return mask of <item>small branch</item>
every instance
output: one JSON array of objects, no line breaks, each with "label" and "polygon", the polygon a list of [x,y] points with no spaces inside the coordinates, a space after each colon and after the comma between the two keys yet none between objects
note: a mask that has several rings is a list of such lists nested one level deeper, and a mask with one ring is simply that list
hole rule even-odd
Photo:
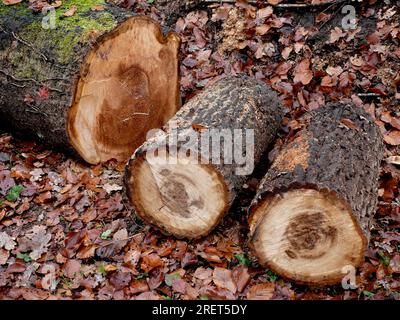
[{"label": "small branch", "polygon": [[[17,78],[10,74],[9,74],[2,70],[0,70],[0,74],[1,73],[7,77],[8,77],[17,82],[32,82],[38,86],[42,86],[43,84],[40,82],[34,79],[30,78]],[[54,91],[60,93],[64,92],[56,88],[48,87],[47,87],[49,90]],[[43,82],[55,80],[56,79],[45,79]],[[15,84],[14,85],[22,88],[26,86],[19,86]]]},{"label": "small branch", "polygon": [[36,50],[31,44],[20,38],[13,32],[11,32],[11,33],[16,40],[32,49],[32,51],[33,51],[39,55],[47,62],[48,60],[48,58],[42,53]]}]

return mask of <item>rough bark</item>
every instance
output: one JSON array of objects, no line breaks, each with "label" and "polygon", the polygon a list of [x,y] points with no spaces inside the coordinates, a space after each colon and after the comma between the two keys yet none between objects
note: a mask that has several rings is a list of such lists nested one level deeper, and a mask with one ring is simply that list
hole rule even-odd
[{"label": "rough bark", "polygon": [[[178,35],[171,33],[164,39],[159,26],[149,18],[141,17],[132,17],[132,13],[100,0],[87,1],[70,1],[56,9],[55,29],[45,29],[42,25],[43,17],[51,17],[49,12],[44,15],[40,13],[34,14],[25,3],[8,6],[0,3],[0,126],[6,126],[14,132],[37,138],[50,145],[76,151],[88,162],[95,163],[113,158],[123,161],[127,160],[136,147],[144,141],[145,133],[149,129],[163,125],[179,108],[179,93],[177,56],[179,43]],[[154,29],[155,39],[155,47],[165,46],[164,58],[158,51],[154,52],[156,59],[165,59],[161,64],[169,66],[170,70],[160,74],[168,74],[164,82],[169,84],[158,84],[157,88],[166,87],[170,98],[155,92],[165,100],[158,103],[151,90],[148,97],[141,99],[146,90],[134,78],[146,78],[151,85],[152,80],[146,69],[146,65],[157,64],[151,56],[141,64],[138,62],[135,69],[121,57],[119,74],[124,76],[123,82],[132,87],[132,95],[140,96],[141,100],[136,103],[134,96],[129,102],[129,97],[120,92],[123,85],[104,88],[104,95],[114,96],[113,100],[122,96],[119,102],[126,104],[126,108],[119,107],[111,112],[103,112],[96,120],[97,133],[93,131],[83,138],[76,138],[76,129],[73,118],[77,111],[70,112],[80,101],[83,86],[87,77],[93,73],[90,63],[94,55],[102,54],[103,63],[101,67],[104,77],[107,70],[112,70],[108,55],[112,50],[111,45],[108,51],[103,48],[107,42],[116,39],[131,26],[141,19]],[[127,141],[123,136],[117,144],[121,150],[106,152],[99,156],[86,153],[85,147],[81,146],[79,139],[101,141],[93,146],[100,145],[99,154],[109,147],[115,139],[112,132],[117,131],[123,134],[134,130],[143,130],[142,134],[137,136],[138,141]],[[78,8],[73,16],[63,18],[62,14],[74,5]],[[140,103],[158,107],[150,112],[139,106]],[[102,89],[99,82],[99,90],[91,96],[96,98]],[[104,10],[92,10],[93,6],[103,6]],[[123,122],[121,117],[136,118]],[[133,109],[137,114],[133,117],[128,109]],[[131,43],[132,47],[142,43]]]},{"label": "rough bark", "polygon": [[[193,98],[179,110],[177,114],[169,121],[164,130],[156,134],[137,149],[126,168],[125,181],[130,201],[137,213],[142,219],[168,233],[179,237],[196,238],[207,234],[218,224],[229,208],[237,192],[253,170],[252,163],[249,171],[244,167],[245,162],[238,164],[234,158],[231,164],[227,162],[229,153],[224,154],[224,145],[221,145],[220,153],[192,142],[199,141],[204,138],[212,145],[210,137],[215,137],[212,129],[228,129],[233,139],[233,149],[241,155],[246,155],[246,136],[250,134],[243,129],[253,130],[254,134],[254,165],[257,165],[261,155],[273,140],[278,129],[283,115],[283,111],[280,101],[275,93],[263,83],[247,76],[232,76],[220,80]],[[173,190],[166,191],[159,185],[148,192],[153,192],[154,201],[166,192],[171,194],[168,201],[169,212],[150,213],[143,201],[143,187],[146,179],[141,180],[141,170],[145,170],[142,164],[147,162],[149,152],[162,149],[168,143],[166,152],[171,154],[175,150],[191,150],[196,163],[201,162],[198,171],[205,170],[204,176],[208,176],[218,187],[215,192],[220,195],[216,202],[222,201],[220,208],[216,205],[207,212],[202,212],[199,218],[204,220],[205,225],[199,229],[189,221],[200,207],[192,206],[184,208],[177,208],[184,199],[172,195]],[[173,180],[180,175],[169,174],[163,181],[168,181],[178,194],[183,195],[194,203],[213,206],[211,198],[214,186],[210,186],[210,197],[201,193],[201,187],[211,182],[202,183],[202,178],[193,176],[188,178],[189,183]],[[175,128],[177,133],[177,143],[171,143],[171,138]],[[178,160],[177,166],[183,170],[188,170],[192,163],[187,167]],[[235,140],[232,133],[234,129],[242,129]],[[173,164],[165,167],[165,172],[176,170]],[[162,221],[164,215],[170,218],[167,224]],[[186,218],[183,214],[178,215],[180,210],[186,212]],[[188,188],[189,184],[195,185],[193,189]],[[240,146],[240,138],[244,142]],[[158,172],[151,174],[157,176]],[[194,137],[187,141],[188,137]],[[182,224],[180,228],[176,226]]]},{"label": "rough bark", "polygon": [[[288,227],[282,237],[290,238],[290,233],[295,237],[288,242],[297,242],[282,253],[278,251],[277,255],[289,255],[292,262],[310,255],[319,242],[329,241],[332,248],[336,245],[346,247],[345,239],[340,239],[338,230],[329,225],[342,218],[340,215],[349,215],[354,224],[356,232],[349,231],[349,237],[361,238],[361,252],[354,252],[348,264],[356,266],[362,262],[369,237],[371,221],[376,209],[379,172],[379,167],[383,154],[383,143],[381,133],[370,116],[362,109],[350,104],[333,103],[319,109],[304,117],[305,126],[294,138],[285,145],[260,184],[258,192],[250,207],[250,239],[255,253],[262,263],[284,276],[301,282],[322,284],[338,282],[344,274],[338,272],[314,278],[312,274],[302,274],[300,270],[291,270],[290,264],[285,270],[274,261],[261,245],[263,236],[267,239],[273,235],[263,234],[267,230],[266,223],[273,223],[272,217],[266,218],[278,205],[278,201],[290,203],[294,197],[300,200],[304,192],[304,201],[299,200],[297,206],[305,208],[297,210],[291,207],[293,218],[298,220],[298,225],[288,223]],[[337,208],[340,214],[325,221],[323,216],[324,202],[333,208]],[[313,208],[312,197],[322,197],[317,210]],[[316,273],[320,257],[309,257],[309,263],[315,263]],[[282,209],[274,219],[279,219],[285,214]],[[306,195],[310,204],[305,206]],[[339,253],[336,259],[342,259]],[[300,212],[296,218],[295,211]],[[314,190],[319,193],[314,193],[308,190]]]}]

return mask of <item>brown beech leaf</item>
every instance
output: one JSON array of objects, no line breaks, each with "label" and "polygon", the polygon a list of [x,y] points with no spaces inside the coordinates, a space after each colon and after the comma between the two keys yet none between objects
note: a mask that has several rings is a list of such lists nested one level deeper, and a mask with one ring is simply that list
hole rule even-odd
[{"label": "brown beech leaf", "polygon": [[273,7],[269,6],[266,7],[261,9],[260,8],[257,12],[257,18],[260,19],[264,19],[272,15],[273,13]]},{"label": "brown beech leaf", "polygon": [[341,119],[341,124],[342,124],[349,129],[353,129],[357,131],[360,131],[360,129],[352,120],[345,118]]},{"label": "brown beech leaf", "polygon": [[76,256],[77,258],[82,259],[87,259],[92,258],[95,254],[96,250],[98,246],[96,245],[91,245],[84,247],[79,250]]},{"label": "brown beech leaf", "polygon": [[3,0],[3,4],[8,5],[12,5],[17,4],[22,2],[22,0]]},{"label": "brown beech leaf", "polygon": [[65,276],[69,278],[73,278],[74,277],[79,273],[81,266],[80,260],[70,259],[65,264],[63,268]]},{"label": "brown beech leaf", "polygon": [[152,290],[157,289],[163,282],[166,276],[165,275],[161,267],[157,267],[151,271],[150,276],[148,280],[148,287]]},{"label": "brown beech leaf", "polygon": [[151,291],[146,291],[148,292],[144,292],[135,297],[136,300],[161,300],[163,299],[160,295],[155,292]]},{"label": "brown beech leaf", "polygon": [[173,291],[178,292],[176,293],[186,294],[186,290],[187,284],[183,279],[179,278],[180,279],[174,279],[172,282],[172,287]]},{"label": "brown beech leaf", "polygon": [[105,7],[104,9],[104,6],[100,5],[95,5],[91,7],[91,11],[104,11]]},{"label": "brown beech leaf", "polygon": [[292,65],[292,63],[290,62],[282,62],[276,67],[275,72],[276,74],[281,75],[286,75],[289,70],[291,69]]},{"label": "brown beech leaf", "polygon": [[257,284],[252,286],[249,290],[247,294],[247,299],[252,300],[271,300],[274,295],[275,289],[275,284],[273,283],[260,283],[262,284]]},{"label": "brown beech leaf", "polygon": [[281,54],[284,59],[287,60],[289,58],[290,54],[293,50],[293,47],[291,46],[287,46],[289,47],[285,47],[282,51]]},{"label": "brown beech leaf", "polygon": [[387,144],[391,145],[396,146],[400,145],[400,131],[390,131],[384,134],[384,140]]},{"label": "brown beech leaf", "polygon": [[149,291],[149,287],[146,281],[142,279],[143,280],[133,280],[130,284],[130,290],[131,294],[135,294]]},{"label": "brown beech leaf", "polygon": [[400,165],[400,156],[390,156],[384,160],[387,161],[385,162],[392,164]]},{"label": "brown beech leaf", "polygon": [[163,266],[163,263],[159,256],[156,254],[153,253],[142,257],[141,268],[144,272],[148,272],[157,267]]},{"label": "brown beech leaf", "polygon": [[310,60],[308,59],[304,59],[295,67],[294,74],[294,81],[295,83],[300,82],[304,85],[306,85],[310,83],[313,77],[313,73],[310,69]]},{"label": "brown beech leaf", "polygon": [[0,248],[0,266],[6,264],[6,262],[7,262],[10,255],[9,251],[4,249]]},{"label": "brown beech leaf", "polygon": [[256,33],[259,35],[265,35],[271,28],[272,27],[268,24],[262,24],[264,25],[257,26],[256,29]]},{"label": "brown beech leaf", "polygon": [[118,290],[122,289],[129,285],[130,282],[132,278],[131,274],[126,272],[119,272],[120,271],[113,273],[113,274],[110,279],[110,284],[112,285]]},{"label": "brown beech leaf", "polygon": [[210,268],[198,267],[194,273],[193,276],[198,279],[203,280],[211,279],[212,278],[213,270]]},{"label": "brown beech leaf", "polygon": [[76,13],[77,9],[78,9],[76,5],[73,5],[70,9],[63,13],[62,16],[66,17],[70,17],[74,15]]},{"label": "brown beech leaf", "polygon": [[345,36],[346,34],[341,28],[337,27],[335,27],[335,28],[331,30],[330,37],[328,43],[332,44],[339,40],[341,38]]},{"label": "brown beech leaf", "polygon": [[242,265],[240,265],[233,270],[233,278],[237,286],[237,288],[238,292],[242,292],[249,282],[251,278],[247,267]]},{"label": "brown beech leaf", "polygon": [[236,293],[237,289],[237,287],[233,280],[232,275],[232,271],[224,268],[216,267],[213,272],[213,281],[215,285],[221,288],[227,289],[233,293]]}]

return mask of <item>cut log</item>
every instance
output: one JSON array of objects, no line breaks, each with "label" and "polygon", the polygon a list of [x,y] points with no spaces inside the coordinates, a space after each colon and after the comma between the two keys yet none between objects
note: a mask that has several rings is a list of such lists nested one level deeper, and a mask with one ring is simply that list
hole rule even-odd
[{"label": "cut log", "polygon": [[197,238],[208,234],[218,223],[227,212],[237,192],[260,159],[261,155],[273,140],[283,118],[283,109],[280,101],[276,94],[262,82],[246,76],[231,76],[218,81],[186,103],[168,123],[162,132],[161,130],[137,149],[126,168],[125,181],[128,197],[137,214],[145,221],[161,229],[164,233],[171,234],[179,238]]},{"label": "cut log", "polygon": [[[7,6],[0,4],[1,41],[0,50],[0,110],[1,126],[8,125],[14,132],[21,131],[40,138],[49,145],[75,149],[86,162],[94,164],[114,158],[120,161],[127,161],[134,150],[144,142],[148,130],[163,126],[176,112],[180,107],[178,65],[178,55],[180,40],[176,33],[170,33],[164,37],[158,23],[147,17],[141,16],[132,17],[129,12],[100,0],[88,0],[82,5],[80,1],[71,1],[56,9],[55,29],[45,29],[51,26],[51,10],[46,15],[33,14],[26,4]],[[67,17],[61,15],[74,5],[78,8],[75,14]]]},{"label": "cut log", "polygon": [[350,104],[328,104],[305,117],[305,127],[296,135],[294,139],[286,144],[261,182],[256,196],[250,207],[250,243],[261,265],[267,266],[278,274],[301,283],[326,285],[339,282],[348,271],[347,266],[357,267],[363,260],[370,233],[370,223],[376,209],[380,160],[383,156],[383,140],[379,129],[369,115],[362,109]]}]

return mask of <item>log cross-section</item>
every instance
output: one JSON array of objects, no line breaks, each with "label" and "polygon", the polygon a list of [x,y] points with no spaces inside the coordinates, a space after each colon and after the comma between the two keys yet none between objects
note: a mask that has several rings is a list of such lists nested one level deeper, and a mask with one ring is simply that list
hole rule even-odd
[{"label": "log cross-section", "polygon": [[351,267],[357,267],[363,260],[370,233],[370,223],[376,208],[380,160],[383,156],[383,145],[382,136],[379,129],[370,116],[362,109],[350,104],[339,104],[326,105],[304,117],[305,126],[295,137],[284,146],[260,184],[258,192],[250,208],[250,243],[261,264],[267,266],[282,276],[292,279],[301,283],[322,284],[338,283]]},{"label": "log cross-section", "polygon": [[[47,29],[42,26],[42,15],[35,14],[24,4],[9,6],[0,3],[1,40],[0,45],[0,126],[9,126],[14,133],[20,131],[40,138],[50,145],[75,150],[87,162],[94,164],[112,159],[125,162],[137,147],[143,143],[149,130],[163,126],[180,108],[178,61],[180,38],[174,31],[164,37],[160,25],[149,17],[138,16],[101,0],[90,0],[82,4],[77,1],[70,1],[58,8],[54,29]],[[61,13],[74,5],[78,9],[72,17],[62,17]],[[91,10],[95,6],[103,6],[104,10]]]},{"label": "log cross-section", "polygon": [[[186,103],[161,131],[137,149],[126,168],[125,182],[130,202],[139,216],[147,222],[176,237],[197,238],[208,234],[218,223],[227,212],[237,192],[252,172],[252,168],[259,162],[261,155],[273,141],[283,116],[283,109],[277,94],[262,82],[247,76],[232,76],[219,80]],[[245,171],[246,163],[227,157],[235,152],[250,158],[249,171]],[[214,140],[213,130],[218,133],[226,132],[221,140]],[[254,134],[254,140],[246,142],[247,130]],[[220,150],[211,147],[214,142],[221,146]],[[168,142],[176,134],[176,144]],[[210,147],[204,148],[203,141],[207,141]],[[200,147],[196,147],[196,141],[200,141]],[[239,132],[235,141],[234,132]],[[170,162],[169,157],[174,153]]]}]

